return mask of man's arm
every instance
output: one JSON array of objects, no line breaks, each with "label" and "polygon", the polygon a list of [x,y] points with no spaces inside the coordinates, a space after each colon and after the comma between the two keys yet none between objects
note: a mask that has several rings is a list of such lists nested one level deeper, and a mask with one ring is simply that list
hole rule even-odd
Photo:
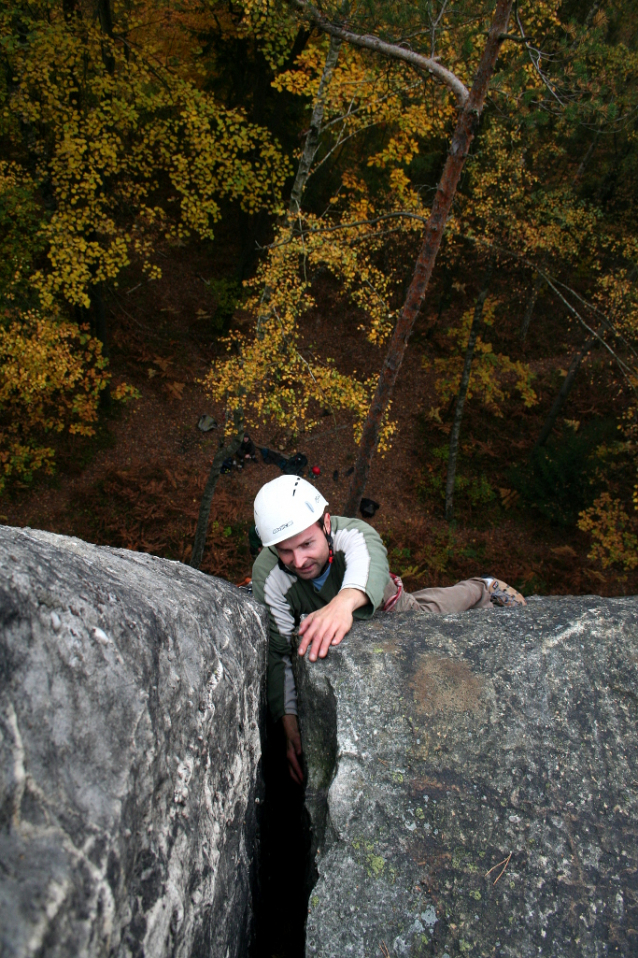
[{"label": "man's arm", "polygon": [[346,565],[342,586],[337,596],[322,609],[312,613],[299,626],[300,644],[297,652],[302,656],[310,645],[309,659],[314,662],[319,657],[325,657],[331,645],[338,645],[353,625],[353,613],[363,610],[357,617],[371,615],[382,604],[384,591],[389,575],[386,550],[380,537],[373,527],[364,522],[336,517],[333,521],[333,538],[335,551],[344,554]]},{"label": "man's arm", "polygon": [[344,588],[326,606],[310,614],[299,626],[300,643],[298,649],[298,654],[303,656],[310,645],[309,659],[314,662],[319,657],[325,657],[331,645],[338,645],[349,631],[353,623],[353,612],[368,603],[369,599],[365,592],[352,588]]},{"label": "man's arm", "polygon": [[299,785],[303,785],[303,774],[300,762],[302,751],[302,746],[298,723],[298,717],[294,714],[285,714],[282,718],[282,724],[286,741],[286,754],[290,776]]},{"label": "man's arm", "polygon": [[344,555],[346,566],[341,589],[356,589],[365,593],[370,601],[356,611],[355,618],[368,618],[382,605],[385,588],[389,580],[389,572],[386,549],[377,531],[369,524],[360,520],[335,517],[333,538],[335,555],[340,552]]},{"label": "man's arm", "polygon": [[281,721],[285,740],[286,755],[290,776],[298,784],[303,785],[303,774],[300,762],[302,748],[296,711],[296,693],[290,655],[290,639],[296,623],[284,598],[286,586],[290,584],[290,579],[276,567],[272,567],[266,555],[261,561],[256,560],[253,569],[253,591],[256,599],[268,608],[269,616],[268,687],[268,704],[273,722]]}]

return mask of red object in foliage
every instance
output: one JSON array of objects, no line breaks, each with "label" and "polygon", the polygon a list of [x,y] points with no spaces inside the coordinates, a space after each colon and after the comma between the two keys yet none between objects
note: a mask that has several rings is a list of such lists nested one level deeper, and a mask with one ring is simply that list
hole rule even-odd
[{"label": "red object in foliage", "polygon": [[320,467],[314,465],[311,469],[313,476],[317,477],[321,475],[321,471]]}]

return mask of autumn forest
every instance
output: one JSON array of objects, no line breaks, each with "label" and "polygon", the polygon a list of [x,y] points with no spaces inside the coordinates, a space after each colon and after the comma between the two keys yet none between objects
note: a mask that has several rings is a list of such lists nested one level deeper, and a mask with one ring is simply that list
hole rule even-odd
[{"label": "autumn forest", "polygon": [[500,575],[525,593],[638,593],[638,229],[638,4],[633,0],[421,0],[404,4],[382,0],[17,0],[1,4],[0,272],[0,520],[164,556],[237,582],[250,575],[252,500],[261,483],[295,467],[317,482],[335,514],[368,516],[386,542],[393,571],[412,589],[476,574]]}]

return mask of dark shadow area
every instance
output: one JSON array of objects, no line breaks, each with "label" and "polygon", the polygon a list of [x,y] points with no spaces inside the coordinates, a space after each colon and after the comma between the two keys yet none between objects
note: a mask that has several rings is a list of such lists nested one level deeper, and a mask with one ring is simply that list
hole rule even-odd
[{"label": "dark shadow area", "polygon": [[293,783],[288,772],[281,723],[274,726],[269,722],[263,760],[265,795],[261,831],[259,894],[256,906],[254,943],[249,958],[303,958],[305,941],[305,924],[309,891],[307,880],[307,863],[310,847],[310,836],[304,804],[303,789]]}]

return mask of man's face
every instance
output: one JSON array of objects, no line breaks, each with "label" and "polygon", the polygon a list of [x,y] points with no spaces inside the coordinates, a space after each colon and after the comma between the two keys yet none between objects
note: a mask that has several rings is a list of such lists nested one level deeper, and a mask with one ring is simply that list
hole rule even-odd
[{"label": "man's face", "polygon": [[[304,531],[275,545],[276,550],[283,564],[299,577],[308,580],[316,578],[321,572],[329,558],[329,547],[323,529],[315,523]],[[330,517],[326,514],[324,521],[326,529],[330,533]]]}]

